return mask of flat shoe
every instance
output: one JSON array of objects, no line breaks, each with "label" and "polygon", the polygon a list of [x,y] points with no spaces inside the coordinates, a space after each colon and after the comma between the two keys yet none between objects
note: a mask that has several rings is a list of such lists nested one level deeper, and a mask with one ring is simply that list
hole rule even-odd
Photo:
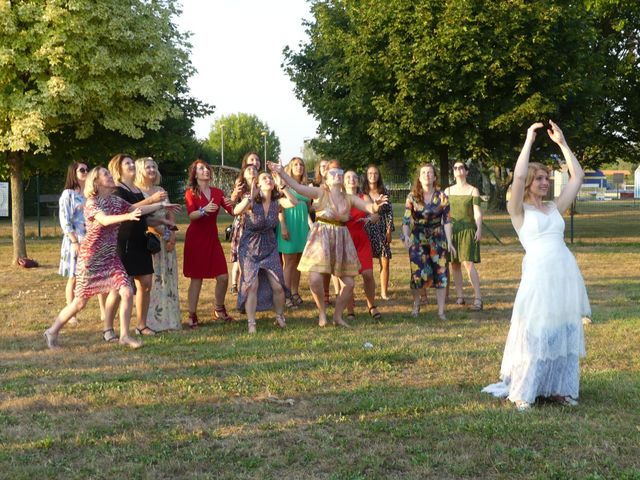
[{"label": "flat shoe", "polygon": [[141,329],[137,327],[136,326],[135,333],[138,335],[152,336],[157,335],[156,331],[147,326],[146,326]]},{"label": "flat shoe", "polygon": [[118,337],[115,332],[113,328],[107,330],[104,330],[102,333],[103,340],[108,343],[113,343],[118,341]]}]

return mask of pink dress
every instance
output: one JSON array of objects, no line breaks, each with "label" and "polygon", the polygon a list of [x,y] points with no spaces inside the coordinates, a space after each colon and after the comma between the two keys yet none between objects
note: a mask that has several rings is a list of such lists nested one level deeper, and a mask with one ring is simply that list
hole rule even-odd
[{"label": "pink dress", "polygon": [[107,293],[111,290],[123,287],[133,287],[117,252],[117,239],[120,223],[104,226],[95,219],[96,214],[117,215],[128,213],[131,206],[127,201],[113,195],[103,197],[99,196],[91,197],[85,202],[84,213],[86,225],[86,234],[80,246],[77,263],[75,297],[88,298],[101,293]]}]

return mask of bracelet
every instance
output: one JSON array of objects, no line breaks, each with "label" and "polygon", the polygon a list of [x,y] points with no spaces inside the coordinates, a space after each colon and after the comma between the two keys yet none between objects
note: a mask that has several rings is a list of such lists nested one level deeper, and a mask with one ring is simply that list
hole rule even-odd
[{"label": "bracelet", "polygon": [[201,207],[198,209],[201,215],[201,217],[206,216],[207,216],[207,214],[204,209],[205,208]]},{"label": "bracelet", "polygon": [[73,244],[77,244],[80,242],[76,241],[72,241],[69,243]]}]

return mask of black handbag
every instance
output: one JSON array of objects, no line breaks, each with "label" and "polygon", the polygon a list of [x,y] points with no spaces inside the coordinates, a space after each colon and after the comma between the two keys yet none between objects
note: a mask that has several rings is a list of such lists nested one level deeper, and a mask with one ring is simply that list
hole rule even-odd
[{"label": "black handbag", "polygon": [[155,254],[161,251],[161,241],[159,237],[155,234],[149,231],[145,232],[146,238],[146,247],[150,254]]}]

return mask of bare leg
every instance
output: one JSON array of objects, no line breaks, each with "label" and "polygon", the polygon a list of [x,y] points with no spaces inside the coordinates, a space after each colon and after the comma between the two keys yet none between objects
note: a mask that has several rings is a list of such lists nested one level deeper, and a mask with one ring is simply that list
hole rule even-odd
[{"label": "bare leg", "polygon": [[474,295],[476,299],[481,299],[480,284],[479,276],[476,268],[474,263],[465,261],[464,264],[466,270],[473,287],[474,291]]},{"label": "bare leg", "polygon": [[231,274],[231,280],[232,286],[238,287],[239,283],[240,273],[240,269],[239,262],[237,261],[232,263]]},{"label": "bare leg", "polygon": [[[294,272],[298,270],[296,270],[297,265],[296,258],[299,254],[283,254],[284,262],[284,266],[283,270],[284,280],[285,284],[289,290],[293,293],[292,283]],[[297,294],[297,287],[296,292]]]},{"label": "bare leg", "polygon": [[76,297],[60,311],[50,328],[44,332],[48,347],[53,349],[59,347],[57,341],[58,333],[70,319],[83,309],[87,303],[87,299]]},{"label": "bare leg", "polygon": [[353,295],[354,283],[354,277],[348,276],[343,276],[339,278],[343,285],[342,290],[339,296],[337,297],[336,302],[333,319],[334,325],[339,326],[348,326],[342,318],[342,313],[349,299]]},{"label": "bare leg", "polygon": [[103,321],[104,322],[106,315],[105,316],[106,302],[108,294],[102,294],[98,294],[98,299],[100,311],[100,315],[101,321]]},{"label": "bare leg", "polygon": [[247,292],[247,296],[245,304],[245,310],[247,315],[248,323],[248,329],[249,333],[256,333],[256,314],[257,300],[258,280],[256,279],[253,284],[248,287]]},{"label": "bare leg", "polygon": [[323,295],[324,301],[327,305],[331,304],[330,299],[330,275],[325,275],[323,278]]},{"label": "bare leg", "polygon": [[411,291],[413,299],[413,305],[411,313],[412,316],[416,317],[419,315],[420,311],[421,303],[422,303],[421,294],[424,290],[424,288],[412,288]]},{"label": "bare leg", "polygon": [[323,274],[316,272],[309,272],[309,283],[312,295],[319,311],[319,326],[322,327],[326,326],[326,315],[325,292],[324,285],[326,280],[327,285],[329,282],[329,275]]},{"label": "bare leg", "polygon": [[133,292],[131,288],[127,286],[122,286],[118,291],[120,298],[120,307],[119,311],[120,321],[120,337],[119,344],[126,345],[132,348],[138,348],[143,345],[140,341],[133,338],[129,335],[130,322],[133,303]]},{"label": "bare leg", "polygon": [[446,320],[445,313],[446,290],[446,288],[436,288],[436,296],[438,308],[438,315],[442,320]]},{"label": "bare leg", "polygon": [[276,314],[276,323],[279,327],[283,328],[287,325],[283,314],[285,305],[285,297],[284,290],[278,278],[272,272],[268,272],[268,279],[272,290],[273,298],[274,309]]},{"label": "bare leg", "polygon": [[150,300],[150,295],[152,284],[152,274],[148,275],[145,275],[134,277],[136,288],[136,302],[137,324],[137,328],[142,334],[149,335],[156,334],[153,330],[146,328],[146,322]]},{"label": "bare leg", "polygon": [[225,296],[227,291],[228,283],[228,274],[223,274],[216,277],[215,296],[215,304],[224,306],[225,301]]},{"label": "bare leg", "polygon": [[[75,277],[69,277],[66,284],[65,291],[65,297],[67,305],[71,303],[74,298],[75,282]],[[77,325],[77,320],[74,315],[69,321],[70,325],[71,324]]]},{"label": "bare leg", "polygon": [[190,278],[190,283],[188,289],[188,308],[189,314],[195,314],[197,311],[197,307],[202,286],[203,279]]},{"label": "bare leg", "polygon": [[115,316],[119,305],[120,300],[120,296],[118,290],[113,289],[107,294],[101,294],[104,303],[103,326],[103,331],[107,331],[113,329]]},{"label": "bare leg", "polygon": [[292,270],[290,279],[291,283],[290,288],[292,295],[299,294],[299,288],[301,272],[297,270],[298,265],[301,258],[301,253],[294,254],[294,260],[292,266]]},{"label": "bare leg", "polygon": [[375,304],[375,282],[372,268],[362,272],[362,276],[363,280],[365,294],[368,308],[371,309]]},{"label": "bare leg", "polygon": [[461,268],[461,264],[458,262],[451,262],[450,265],[450,269],[453,275],[454,283],[455,281],[456,294],[457,298],[456,303],[461,304],[464,299],[463,285],[463,281]]},{"label": "bare leg", "polygon": [[381,268],[380,273],[381,297],[382,299],[387,300],[388,298],[388,291],[390,271],[390,259],[386,257],[380,256],[380,264]]}]

